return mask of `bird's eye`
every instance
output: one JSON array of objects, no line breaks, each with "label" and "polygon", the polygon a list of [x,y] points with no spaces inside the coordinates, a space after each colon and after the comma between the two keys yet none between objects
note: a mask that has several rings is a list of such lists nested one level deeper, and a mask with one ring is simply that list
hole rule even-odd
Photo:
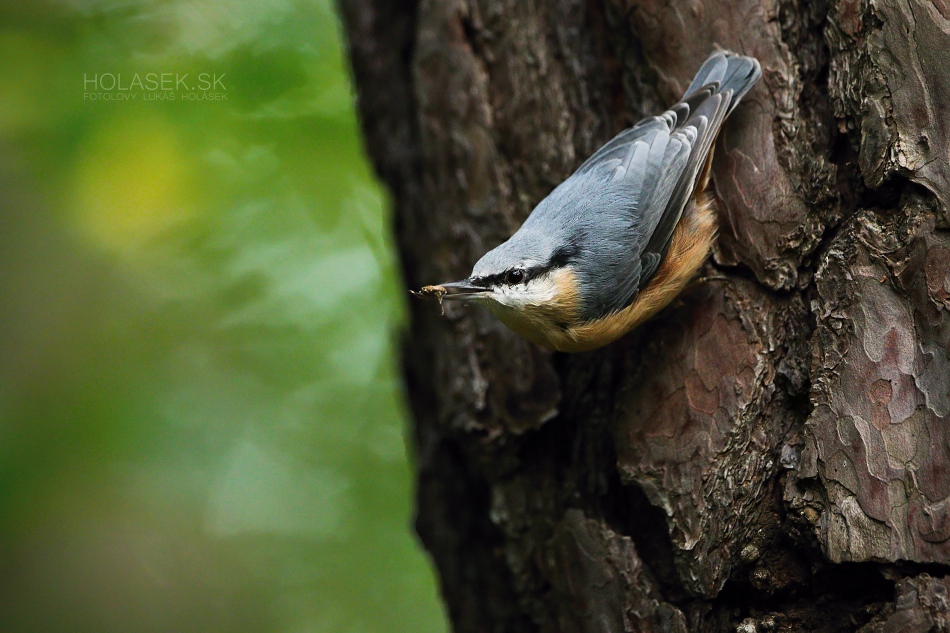
[{"label": "bird's eye", "polygon": [[522,269],[513,269],[507,273],[506,278],[506,282],[511,285],[521,283],[526,280],[526,272]]}]

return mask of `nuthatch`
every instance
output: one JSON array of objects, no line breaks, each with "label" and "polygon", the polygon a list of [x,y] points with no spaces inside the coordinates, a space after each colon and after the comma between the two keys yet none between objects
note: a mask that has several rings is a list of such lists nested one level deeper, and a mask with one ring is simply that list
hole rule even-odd
[{"label": "nuthatch", "polygon": [[479,259],[468,279],[422,289],[448,299],[466,299],[483,303],[514,332],[537,344],[565,352],[579,352],[606,345],[632,330],[674,299],[693,278],[707,257],[716,233],[716,207],[708,187],[713,144],[726,117],[762,75],[757,59],[717,51],[704,62],[681,101],[662,115],[644,119],[606,143],[537,206],[514,236]]}]

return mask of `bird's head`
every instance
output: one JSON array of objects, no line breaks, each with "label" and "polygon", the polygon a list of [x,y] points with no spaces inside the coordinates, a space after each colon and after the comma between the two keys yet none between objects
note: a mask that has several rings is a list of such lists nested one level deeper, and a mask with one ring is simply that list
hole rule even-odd
[{"label": "bird's head", "polygon": [[511,239],[485,254],[474,266],[471,276],[463,280],[440,285],[448,291],[444,299],[473,301],[487,305],[497,317],[518,334],[532,341],[546,344],[550,330],[568,328],[577,322],[580,306],[578,279],[574,267],[575,250],[568,248],[545,248],[545,241],[517,234]]}]

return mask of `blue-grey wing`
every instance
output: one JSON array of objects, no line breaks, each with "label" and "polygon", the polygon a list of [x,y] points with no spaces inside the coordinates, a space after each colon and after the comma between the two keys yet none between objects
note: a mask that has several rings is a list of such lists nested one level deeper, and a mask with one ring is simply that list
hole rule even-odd
[{"label": "blue-grey wing", "polygon": [[737,101],[757,81],[760,71],[756,60],[719,52],[711,56],[704,64],[683,100],[664,114],[646,119],[615,137],[588,159],[567,182],[574,196],[580,195],[590,201],[586,216],[597,228],[588,231],[587,255],[597,263],[587,271],[592,277],[583,281],[597,302],[587,304],[589,319],[625,308],[653,278],[668,249],[673,233],[692,194],[722,123]]},{"label": "blue-grey wing", "polygon": [[587,232],[585,259],[591,264],[582,271],[590,276],[582,281],[590,297],[597,297],[596,303],[587,303],[588,318],[593,318],[627,307],[656,273],[696,180],[697,165],[701,166],[705,157],[699,151],[710,130],[710,115],[716,115],[718,103],[712,103],[701,113],[692,111],[688,103],[682,103],[660,116],[651,118],[620,134],[581,166],[571,179],[573,190],[592,202],[585,214],[594,225]]}]

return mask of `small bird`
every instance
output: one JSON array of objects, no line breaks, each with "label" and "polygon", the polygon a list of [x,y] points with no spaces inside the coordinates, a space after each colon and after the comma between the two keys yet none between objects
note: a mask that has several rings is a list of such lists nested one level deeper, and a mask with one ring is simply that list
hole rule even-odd
[{"label": "small bird", "polygon": [[647,118],[617,135],[586,160],[578,170],[540,202],[512,238],[482,256],[467,279],[423,288],[421,293],[438,295],[439,299],[468,300],[485,304],[506,326],[527,340],[563,352],[587,351],[611,343],[648,319],[673,300],[693,278],[708,256],[717,230],[715,200],[708,189],[713,146],[724,120],[762,75],[757,59],[717,50],[703,64],[680,102],[661,115]]}]

